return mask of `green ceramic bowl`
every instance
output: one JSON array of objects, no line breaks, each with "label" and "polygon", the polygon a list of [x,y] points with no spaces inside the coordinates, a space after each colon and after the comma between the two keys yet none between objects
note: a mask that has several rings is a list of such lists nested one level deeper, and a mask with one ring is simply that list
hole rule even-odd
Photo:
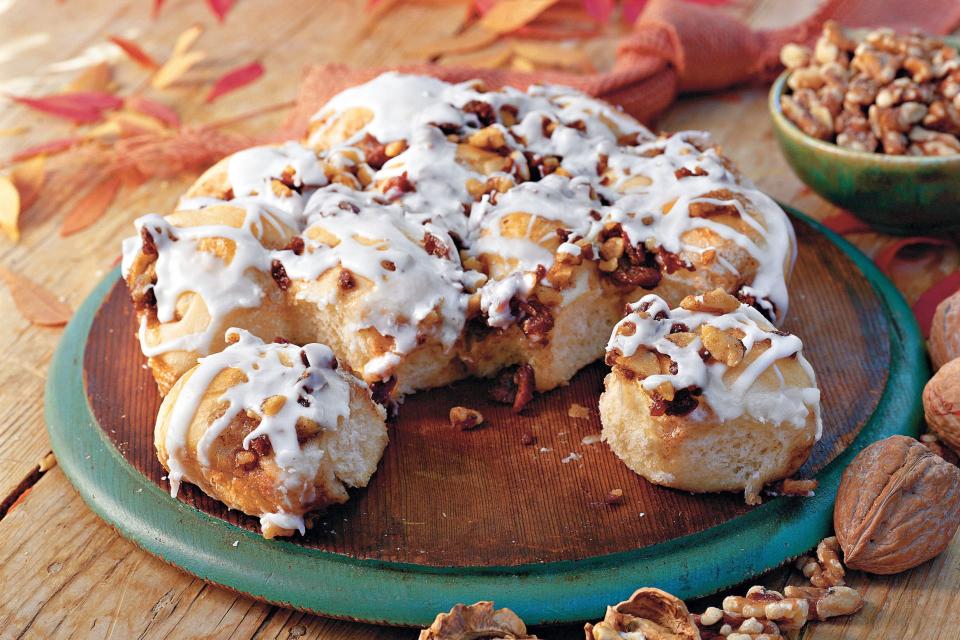
[{"label": "green ceramic bowl", "polygon": [[769,107],[775,133],[782,151],[791,167],[806,185],[830,202],[852,212],[879,231],[908,235],[928,235],[943,230],[960,228],[960,155],[933,157],[899,156],[853,151],[807,136],[782,114],[780,98],[785,89],[788,72],[783,72],[773,85],[769,94]]}]

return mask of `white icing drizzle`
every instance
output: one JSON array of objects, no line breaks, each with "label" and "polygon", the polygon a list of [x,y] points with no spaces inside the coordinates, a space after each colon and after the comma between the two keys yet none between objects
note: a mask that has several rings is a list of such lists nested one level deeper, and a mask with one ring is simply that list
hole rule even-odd
[{"label": "white icing drizzle", "polygon": [[[723,314],[690,311],[681,308],[671,309],[663,299],[650,293],[628,307],[630,313],[615,326],[606,350],[629,358],[642,348],[669,356],[676,364],[676,373],[646,376],[640,383],[645,390],[652,391],[667,381],[677,390],[693,387],[702,389],[702,397],[721,421],[732,420],[746,414],[759,421],[777,425],[786,423],[799,427],[804,426],[809,415],[814,413],[817,426],[816,439],[821,436],[820,394],[813,369],[802,353],[802,342],[796,335],[779,333],[759,311],[742,303],[736,311]],[[742,370],[729,386],[723,377],[730,367],[715,360],[704,362],[699,353],[704,345],[699,335],[684,347],[666,339],[675,323],[682,323],[692,333],[705,324],[721,330],[739,330],[745,335],[741,340],[748,354],[758,342],[769,341],[770,346]],[[776,364],[781,359],[795,355],[812,386],[799,388],[787,386]],[[780,381],[780,387],[773,392],[754,386],[760,375],[771,367]],[[633,331],[621,332],[621,327],[629,323],[633,325]],[[690,415],[695,420],[701,413],[699,409]]]},{"label": "white icing drizzle", "polygon": [[[366,375],[388,376],[415,344],[419,323],[435,309],[441,318],[429,329],[446,348],[453,344],[464,324],[466,296],[480,286],[480,306],[491,326],[504,328],[514,321],[509,302],[533,293],[537,268],[551,266],[555,257],[531,237],[503,238],[498,225],[505,215],[522,211],[551,221],[571,234],[559,251],[578,256],[589,242],[597,261],[598,236],[606,223],[620,223],[630,243],[649,243],[680,255],[702,254],[710,248],[688,245],[683,235],[696,228],[707,229],[741,248],[757,264],[755,277],[742,276],[719,252],[712,268],[743,279],[741,291],[782,320],[787,308],[784,268],[791,263],[792,227],[777,204],[729,169],[704,133],[687,132],[660,139],[618,109],[568,88],[550,86],[482,91],[476,83],[449,84],[433,78],[389,73],[337,95],[313,118],[318,124],[305,147],[296,143],[251,149],[234,155],[227,163],[227,176],[236,202],[247,208],[250,223],[239,230],[219,227],[171,228],[154,215],[140,219],[137,227],[155,229],[159,254],[155,292],[160,322],[169,322],[178,296],[189,290],[201,296],[214,317],[205,333],[157,345],[142,344],[145,354],[156,355],[175,349],[190,349],[204,354],[223,317],[233,309],[258,305],[264,294],[250,276],[253,269],[268,273],[274,260],[281,261],[293,281],[310,281],[338,263],[376,284],[357,328],[373,327],[396,342],[390,353],[362,367]],[[252,235],[254,219],[274,218],[299,235],[317,224],[342,241],[333,249],[308,240],[302,255],[264,249]],[[460,157],[468,139],[488,125],[502,137],[502,146],[484,156],[493,165]],[[312,151],[342,116],[357,108],[367,110],[368,122],[329,148]],[[493,252],[508,261],[501,273],[481,274],[461,269],[453,235],[470,257]],[[690,216],[689,205],[705,202],[734,207],[750,234],[705,217]],[[229,266],[198,249],[198,241],[207,236],[236,240],[239,250]],[[403,143],[378,170],[366,163],[370,135],[381,144]],[[352,239],[351,232],[381,240],[399,269],[389,273],[381,267],[382,253]],[[468,183],[486,183],[490,178],[517,183],[506,192],[474,198]],[[427,231],[452,249],[447,259],[425,254],[421,248]],[[269,182],[286,174],[295,188],[292,195],[276,196]],[[141,248],[138,238],[124,241],[125,274]],[[209,198],[194,198],[181,205],[198,209],[219,202]],[[704,195],[722,189],[732,194],[729,200]],[[358,211],[330,210],[347,200]],[[692,175],[678,178],[681,168]]]},{"label": "white icing drizzle", "polygon": [[[208,387],[219,374],[228,369],[238,369],[245,380],[228,388],[219,401],[226,404],[223,414],[211,423],[199,440],[195,454],[200,466],[210,466],[209,449],[225,429],[243,412],[259,418],[259,425],[244,438],[243,447],[248,450],[252,440],[265,435],[269,440],[277,468],[281,492],[288,496],[297,496],[304,505],[315,498],[315,477],[327,454],[312,440],[301,446],[297,439],[296,424],[299,419],[311,420],[325,430],[336,430],[350,415],[350,387],[345,374],[336,369],[336,358],[327,346],[313,343],[300,347],[289,344],[265,343],[245,330],[232,328],[226,332],[227,339],[236,341],[219,353],[200,359],[197,367],[183,386],[171,413],[165,439],[172,496],[176,497],[181,481],[197,482],[184,470],[189,429]],[[303,515],[281,511],[261,515],[262,524],[273,522],[287,529],[304,530]],[[269,415],[263,409],[264,401],[275,396],[284,398],[279,411]]]}]

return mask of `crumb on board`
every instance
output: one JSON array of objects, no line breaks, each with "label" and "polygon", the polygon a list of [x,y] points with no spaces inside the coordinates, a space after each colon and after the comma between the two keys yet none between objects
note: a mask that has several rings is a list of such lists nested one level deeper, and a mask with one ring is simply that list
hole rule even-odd
[{"label": "crumb on board", "polygon": [[575,452],[572,452],[562,459],[562,463],[567,464],[571,462],[581,460],[583,456]]},{"label": "crumb on board", "polygon": [[590,408],[584,406],[577,403],[572,403],[568,410],[568,416],[572,418],[582,419],[589,418],[591,414]]},{"label": "crumb on board", "polygon": [[601,438],[600,434],[592,434],[584,437],[580,442],[584,445],[592,445],[600,442]]}]

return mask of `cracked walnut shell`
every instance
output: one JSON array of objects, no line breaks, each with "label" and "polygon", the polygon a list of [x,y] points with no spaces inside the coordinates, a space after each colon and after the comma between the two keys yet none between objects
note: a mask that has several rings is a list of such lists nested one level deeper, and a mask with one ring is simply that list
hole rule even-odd
[{"label": "cracked walnut shell", "polygon": [[471,605],[457,604],[447,613],[438,614],[431,626],[420,632],[419,640],[536,640],[536,636],[528,635],[525,624],[514,612],[505,608],[494,611],[492,602],[481,601]]},{"label": "cracked walnut shell", "polygon": [[949,464],[918,441],[908,437],[896,435],[870,445],[857,456],[844,472],[837,495],[834,513],[834,527],[848,567],[878,574],[893,574],[912,568],[936,556],[946,548],[960,525],[960,468]]},{"label": "cracked walnut shell", "polygon": [[692,617],[683,601],[664,591],[654,588],[640,588],[627,600],[608,607],[603,620],[595,625],[586,624],[584,628],[586,640],[619,640],[629,633],[634,633],[647,640],[699,640],[700,635]]}]

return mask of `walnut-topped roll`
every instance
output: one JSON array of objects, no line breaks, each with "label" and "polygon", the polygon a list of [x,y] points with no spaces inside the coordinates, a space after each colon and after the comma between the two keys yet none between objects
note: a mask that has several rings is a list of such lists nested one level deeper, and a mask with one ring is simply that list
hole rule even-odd
[{"label": "walnut-topped roll", "polygon": [[372,401],[367,385],[337,366],[337,361],[329,347],[318,344],[265,343],[245,330],[230,328],[226,333],[227,348],[203,359],[179,379],[161,405],[155,431],[155,443],[159,459],[169,473],[172,495],[177,496],[181,482],[190,482],[229,507],[260,518],[265,538],[305,531],[304,514],[348,500],[347,487],[365,487],[374,472],[387,442],[384,408]]},{"label": "walnut-topped roll", "polygon": [[779,321],[787,311],[786,283],[794,257],[795,241],[789,221],[778,205],[739,175],[705,133],[686,132],[658,137],[616,108],[565,87],[489,90],[477,82],[452,84],[428,77],[388,73],[336,96],[318,112],[304,141],[242,150],[212,167],[188,190],[174,214],[141,217],[137,236],[124,244],[124,274],[138,308],[143,348],[163,392],[199,357],[221,349],[223,331],[230,326],[247,327],[265,339],[281,334],[297,342],[321,341],[365,380],[392,387],[396,395],[441,385],[467,375],[492,376],[510,366],[528,369],[539,392],[564,384],[582,367],[603,356],[604,343],[624,304],[650,290],[675,305],[686,295],[719,287]]},{"label": "walnut-topped roll", "polygon": [[607,363],[612,366],[600,403],[604,439],[628,466],[654,483],[694,492],[743,491],[748,502],[755,503],[764,484],[789,477],[803,465],[821,434],[820,395],[813,369],[803,355],[800,338],[780,331],[756,310],[719,289],[699,296],[687,296],[675,310],[657,295],[647,295],[629,307],[629,314],[616,325],[607,347]]}]

